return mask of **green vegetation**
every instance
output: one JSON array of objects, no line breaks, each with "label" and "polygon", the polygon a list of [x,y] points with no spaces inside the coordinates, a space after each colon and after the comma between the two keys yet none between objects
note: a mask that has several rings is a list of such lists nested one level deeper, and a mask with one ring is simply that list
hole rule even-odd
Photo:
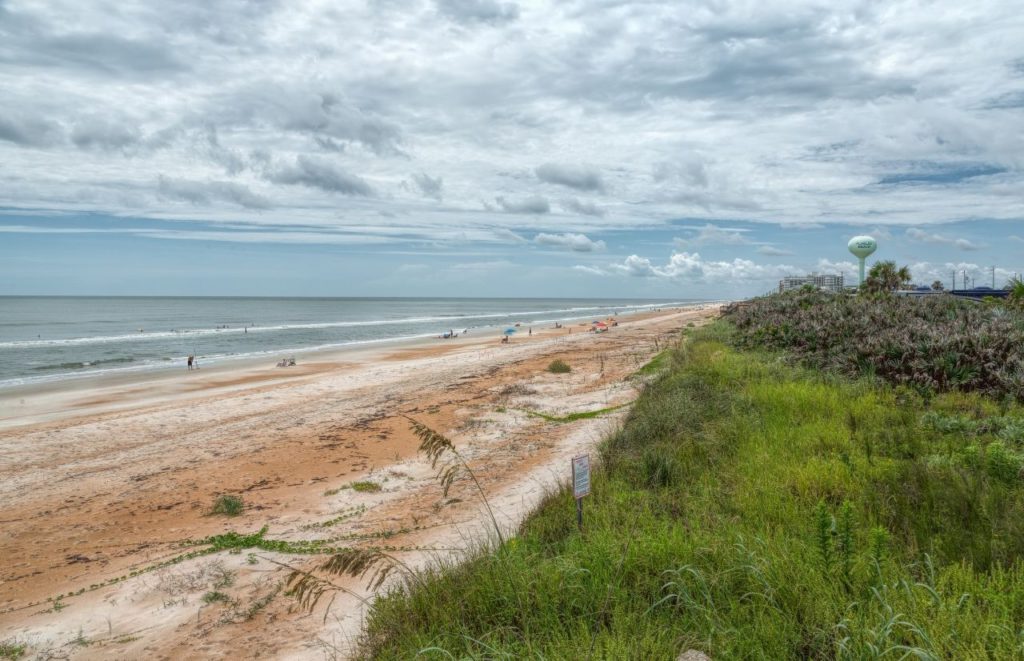
[{"label": "green vegetation", "polygon": [[[623,428],[603,444],[585,509],[584,532],[577,532],[571,489],[552,494],[524,524],[517,536],[460,563],[405,577],[404,590],[394,590],[375,602],[361,645],[364,658],[675,658],[683,649],[700,649],[714,658],[895,658],[942,659],[1021,658],[1024,653],[1024,484],[1020,475],[1024,410],[1016,403],[992,401],[977,393],[947,392],[928,397],[866,378],[851,381],[780,362],[775,355],[733,348],[749,337],[721,322],[696,333],[672,354],[671,367],[639,397]],[[375,558],[339,556],[349,568],[366,569]]]},{"label": "green vegetation", "polygon": [[983,305],[945,296],[914,298],[890,296],[846,296],[814,291],[800,291],[758,299],[728,315],[740,332],[738,340],[742,346],[789,351],[808,366],[853,376],[876,376],[891,383],[910,387],[925,395],[952,390],[979,391],[997,399],[1008,397],[1024,402],[1024,316],[1009,307]]},{"label": "green vegetation", "polygon": [[894,261],[878,261],[872,265],[863,284],[864,290],[871,293],[889,292],[908,287],[911,283],[912,277],[908,266],[897,267]]},{"label": "green vegetation", "polygon": [[566,363],[560,359],[556,359],[549,364],[547,368],[547,372],[558,374],[571,372],[571,367]]},{"label": "green vegetation", "polygon": [[227,594],[217,591],[211,591],[204,594],[202,598],[202,601],[207,604],[211,604],[221,602],[229,602],[230,598]]},{"label": "green vegetation", "polygon": [[244,503],[241,497],[233,495],[222,495],[217,498],[211,511],[211,514],[215,515],[236,516],[242,513],[244,507]]},{"label": "green vegetation", "polygon": [[526,409],[519,409],[530,416],[541,418],[549,422],[560,423],[567,423],[583,419],[587,419],[594,418],[619,409],[627,405],[627,404],[604,408],[597,410],[571,413],[564,416],[556,416]]},{"label": "green vegetation", "polygon": [[21,658],[27,652],[27,645],[23,643],[19,643],[9,640],[7,641],[0,641],[0,658],[16,661]]},{"label": "green vegetation", "polygon": [[379,492],[383,489],[380,484],[370,481],[359,481],[351,484],[351,488],[356,492],[371,493]]},{"label": "green vegetation", "polygon": [[670,360],[671,350],[665,350],[655,355],[654,358],[637,370],[636,374],[643,376],[650,376],[655,374],[665,368]]}]

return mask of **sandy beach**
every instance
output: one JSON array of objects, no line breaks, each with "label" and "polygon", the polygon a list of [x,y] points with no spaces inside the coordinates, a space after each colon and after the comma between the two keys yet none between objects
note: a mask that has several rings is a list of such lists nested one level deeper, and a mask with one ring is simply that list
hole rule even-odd
[{"label": "sandy beach", "polygon": [[[323,606],[311,615],[301,611],[280,587],[289,572],[277,562],[308,569],[324,557],[252,549],[206,555],[158,566],[200,547],[185,542],[231,531],[249,535],[265,527],[267,540],[328,540],[337,547],[386,545],[413,568],[439,557],[456,557],[488,538],[489,525],[470,483],[458,481],[446,499],[404,416],[412,417],[449,436],[474,467],[504,528],[511,531],[545,493],[568,478],[569,458],[591,448],[624,416],[643,383],[634,372],[675,339],[686,324],[699,324],[715,314],[718,306],[706,305],[620,317],[620,324],[604,334],[588,333],[589,324],[520,332],[506,346],[494,335],[308,355],[295,367],[275,368],[271,362],[239,364],[173,374],[143,375],[6,393],[0,402],[0,551],[6,557],[0,583],[0,639],[27,643],[29,654],[81,658],[345,658],[359,632],[365,606],[356,595],[340,593],[326,617]],[[209,514],[221,494],[239,495],[246,507],[233,518]],[[561,424],[533,414],[558,416],[623,406],[600,416]],[[551,374],[544,369],[556,357],[573,367],[569,374]],[[372,597],[363,581],[338,581],[357,595]],[[380,491],[350,489],[355,482],[372,482]]]}]

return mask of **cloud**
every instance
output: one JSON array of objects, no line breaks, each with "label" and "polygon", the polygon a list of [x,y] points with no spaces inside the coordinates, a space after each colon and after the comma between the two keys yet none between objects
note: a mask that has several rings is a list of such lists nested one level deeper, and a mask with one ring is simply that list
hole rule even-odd
[{"label": "cloud", "polygon": [[950,246],[965,251],[976,251],[982,249],[980,246],[966,239],[949,237],[936,233],[932,233],[921,230],[917,228],[908,228],[905,235],[914,240],[934,244]]},{"label": "cloud", "polygon": [[712,245],[746,245],[754,243],[747,235],[748,229],[724,228],[711,224],[707,224],[699,228],[694,228],[696,233],[690,237],[674,239],[674,246],[681,248],[686,248],[691,246]]},{"label": "cloud", "polygon": [[506,200],[503,196],[495,197],[496,204],[506,213],[529,214],[545,214],[550,212],[550,205],[546,198],[538,196],[532,196],[516,200]]},{"label": "cloud", "polygon": [[440,201],[442,197],[443,180],[441,177],[433,178],[425,173],[414,173],[412,176],[413,181],[418,187],[423,195]]},{"label": "cloud", "polygon": [[356,144],[379,156],[400,156],[404,154],[399,148],[403,138],[399,126],[367,108],[361,108],[342,97],[318,86],[303,87],[295,83],[285,85],[275,81],[259,86],[246,86],[239,89],[230,89],[208,100],[205,112],[208,120],[225,126],[238,127],[269,125],[280,131],[310,135],[322,150],[337,152],[344,151],[344,144]]},{"label": "cloud", "polygon": [[606,248],[605,242],[600,240],[594,241],[583,234],[570,233],[558,234],[539,233],[534,237],[534,242],[539,245],[545,245],[556,246],[569,249],[575,252],[587,252],[604,251]]},{"label": "cloud", "polygon": [[591,168],[582,166],[546,163],[534,169],[537,178],[544,182],[564,186],[578,190],[600,192],[604,191],[604,184],[599,172]]},{"label": "cloud", "polygon": [[43,119],[25,116],[0,116],[0,140],[5,140],[22,146],[33,147],[49,146],[59,143],[63,138],[63,128],[55,122]]},{"label": "cloud", "polygon": [[668,181],[679,182],[692,187],[701,188],[708,188],[710,181],[708,169],[703,159],[695,155],[683,157],[676,161],[665,161],[654,164],[653,173],[654,180],[658,182],[664,182]]},{"label": "cloud", "polygon": [[768,256],[790,256],[795,254],[791,251],[768,245],[761,245],[756,250],[757,253]]},{"label": "cloud", "polygon": [[205,182],[176,179],[160,176],[159,181],[159,194],[163,197],[185,201],[195,205],[208,205],[217,200],[232,202],[246,208],[253,209],[269,209],[272,205],[267,198],[254,193],[246,186],[232,182],[216,181],[209,181]]},{"label": "cloud", "polygon": [[504,228],[497,228],[493,230],[493,234],[500,240],[512,243],[516,243],[520,244],[529,242],[528,240],[511,230]]},{"label": "cloud", "polygon": [[598,267],[583,265],[575,265],[571,268],[574,270],[593,275],[597,275],[601,276],[608,275],[606,272]]},{"label": "cloud", "polygon": [[494,0],[434,0],[439,13],[452,20],[463,24],[476,23],[485,23],[495,25],[516,20],[519,16],[519,7],[515,3],[507,2],[498,2]]},{"label": "cloud", "polygon": [[[952,287],[954,272],[956,277],[956,285],[958,289],[964,287],[963,280],[965,272],[973,286],[992,286],[993,273],[991,268],[973,263],[963,262],[953,262],[935,263],[923,261],[908,265],[914,282],[920,284],[929,285],[936,280],[942,281],[947,288]],[[1000,288],[1013,277],[1014,272],[1008,269],[996,267],[995,272],[995,287]]]},{"label": "cloud", "polygon": [[[31,65],[55,69],[68,68],[82,70],[98,76],[136,77],[181,71],[188,68],[166,41],[130,38],[107,33],[76,30],[55,34],[39,21],[24,20],[8,36],[11,46],[0,57],[0,61],[13,65]],[[7,18],[0,11],[0,19]]]},{"label": "cloud", "polygon": [[[754,259],[786,246],[774,227],[789,229],[894,226],[905,248],[907,226],[988,244],[992,262],[1012,262],[1007,246],[984,234],[998,222],[1020,223],[1024,134],[1006,128],[1019,118],[1022,84],[1020,48],[1003,33],[1021,21],[1014,3],[991,3],[982,10],[932,6],[926,18],[910,0],[894,0],[886,5],[797,3],[781,14],[766,4],[700,2],[684,13],[671,1],[526,4],[513,0],[378,0],[343,11],[323,11],[318,3],[234,0],[212,3],[129,4],[117,12],[100,3],[0,2],[0,159],[0,207],[159,219],[167,211],[154,201],[157,174],[166,176],[165,193],[191,221],[259,223],[234,196],[200,184],[235,183],[272,202],[281,216],[371,234],[381,228],[403,229],[412,217],[424,240],[496,242],[492,229],[529,216],[528,235],[617,231],[628,255],[678,232],[677,251],[710,255],[710,247],[736,247],[736,255]],[[341,214],[323,192],[359,196]],[[930,227],[958,221],[983,225],[980,231]]]},{"label": "cloud", "polygon": [[620,264],[611,264],[608,270],[628,276],[676,280],[681,279],[704,283],[714,283],[720,285],[728,285],[743,281],[752,281],[777,279],[795,271],[794,266],[780,265],[761,265],[749,260],[736,258],[731,261],[714,261],[704,260],[699,253],[674,252],[665,266],[656,266],[647,258],[636,255],[630,255]]},{"label": "cloud", "polygon": [[838,261],[833,261],[823,258],[818,260],[817,265],[817,270],[822,273],[852,275],[856,278],[859,271],[859,264],[848,260]]},{"label": "cloud", "polygon": [[493,260],[489,261],[458,263],[454,264],[449,268],[459,271],[490,271],[504,269],[515,266],[513,263],[507,260]]},{"label": "cloud", "polygon": [[579,214],[597,217],[605,217],[605,210],[592,203],[581,201],[576,198],[566,198],[560,201],[561,206],[567,211],[573,212]]},{"label": "cloud", "polygon": [[302,185],[319,189],[329,192],[355,196],[371,196],[375,194],[371,186],[363,179],[347,172],[326,161],[312,157],[299,156],[293,164],[288,164],[278,167],[270,172],[268,179],[274,183],[290,185]]},{"label": "cloud", "polygon": [[71,141],[81,149],[91,149],[117,151],[122,151],[139,143],[141,139],[141,134],[137,127],[129,125],[123,121],[113,121],[109,119],[97,117],[91,117],[77,123],[71,131]]}]

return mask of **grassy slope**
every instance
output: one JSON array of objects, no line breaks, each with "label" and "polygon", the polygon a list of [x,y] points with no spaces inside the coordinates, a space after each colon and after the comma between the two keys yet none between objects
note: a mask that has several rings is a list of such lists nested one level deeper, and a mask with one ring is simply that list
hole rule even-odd
[{"label": "grassy slope", "polygon": [[[1003,432],[1024,414],[1019,407],[1001,410],[980,397],[949,393],[925,402],[864,381],[844,381],[793,368],[769,355],[735,351],[722,341],[729,328],[720,322],[666,357],[669,369],[640,397],[623,430],[605,443],[582,535],[575,530],[571,492],[553,494],[504,547],[426,576],[409,594],[394,593],[376,602],[362,646],[366,657],[405,659],[425,650],[425,658],[673,658],[683,649],[698,648],[717,658],[868,658],[912,652],[919,658],[1024,658],[1024,489],[1019,476],[1001,464],[990,446],[1011,443]],[[1000,425],[975,424],[1000,414]]]}]

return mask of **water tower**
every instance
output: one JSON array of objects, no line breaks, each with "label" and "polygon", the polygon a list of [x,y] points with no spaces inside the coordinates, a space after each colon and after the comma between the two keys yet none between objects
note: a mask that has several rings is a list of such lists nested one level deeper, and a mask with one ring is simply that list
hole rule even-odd
[{"label": "water tower", "polygon": [[848,246],[849,251],[859,259],[859,266],[860,284],[863,285],[865,274],[865,259],[877,250],[877,242],[871,236],[861,236],[856,236],[849,241]]}]

